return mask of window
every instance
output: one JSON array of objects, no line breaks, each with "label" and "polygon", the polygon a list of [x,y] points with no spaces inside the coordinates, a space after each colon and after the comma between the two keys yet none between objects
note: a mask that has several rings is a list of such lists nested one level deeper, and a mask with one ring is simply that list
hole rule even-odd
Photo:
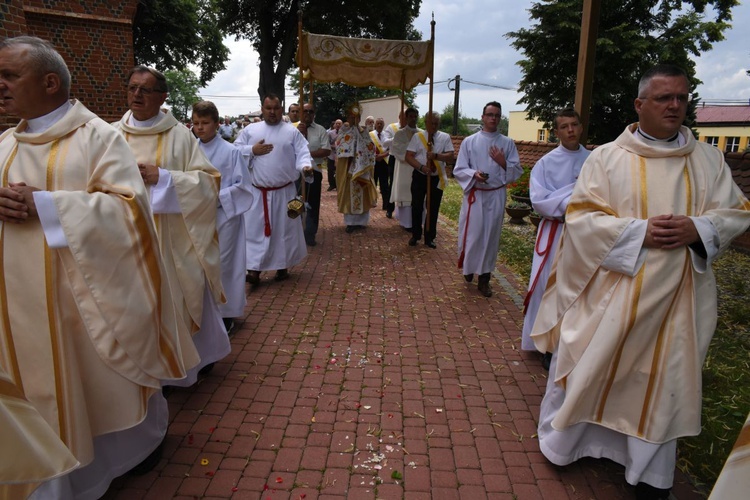
[{"label": "window", "polygon": [[727,137],[725,152],[736,152],[739,150],[739,146],[740,138],[738,137]]},{"label": "window", "polygon": [[713,146],[718,147],[719,143],[719,137],[715,136],[709,136],[705,137],[705,142]]},{"label": "window", "polygon": [[546,130],[542,129],[539,129],[538,132],[538,141],[541,142],[546,142]]}]

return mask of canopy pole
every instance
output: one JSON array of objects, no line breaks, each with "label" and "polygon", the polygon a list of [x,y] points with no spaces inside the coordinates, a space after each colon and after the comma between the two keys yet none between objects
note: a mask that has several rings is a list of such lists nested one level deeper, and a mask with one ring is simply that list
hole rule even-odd
[{"label": "canopy pole", "polygon": [[[305,176],[301,172],[300,177],[300,190],[303,203],[302,223],[303,231],[306,227],[306,220],[307,216],[306,211],[306,195],[307,197]],[[304,80],[301,65],[298,64],[299,86],[299,114],[303,115],[304,89]],[[301,44],[303,28],[302,15],[302,9],[298,9],[298,51],[301,51]],[[300,116],[300,121],[302,117]]]},{"label": "canopy pole", "polygon": [[[430,42],[432,55],[430,63],[430,74],[428,114],[426,115],[425,126],[427,129],[427,120],[430,119],[433,111],[433,93],[434,71],[434,54],[435,26],[434,13],[433,11],[431,23],[431,40]],[[431,230],[430,226],[431,210],[431,172],[432,168],[436,163],[428,158],[427,161],[429,168],[426,178],[426,206],[425,233]],[[429,132],[427,140],[428,140],[427,149],[428,154],[432,152],[433,144],[433,133]],[[413,224],[420,223],[422,221],[413,221]]]}]

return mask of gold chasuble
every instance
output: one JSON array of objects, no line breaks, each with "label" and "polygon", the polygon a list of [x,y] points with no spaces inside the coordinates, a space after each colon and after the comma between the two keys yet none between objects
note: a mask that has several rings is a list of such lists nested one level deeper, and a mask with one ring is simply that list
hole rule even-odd
[{"label": "gold chasuble", "polygon": [[685,247],[673,250],[645,249],[645,261],[632,277],[600,266],[631,221],[666,214],[700,217],[710,222],[719,237],[712,243],[721,251],[750,225],[750,204],[734,182],[720,150],[695,140],[690,130],[683,126],[680,131],[687,143],[674,149],[645,144],[633,135],[636,125],[631,125],[614,142],[595,149],[583,166],[566,213],[565,234],[531,335],[540,352],[557,350],[557,369],[553,379],[565,389],[565,398],[551,425],[559,431],[580,422],[594,423],[652,443],[660,443],[700,432],[701,367],[715,328],[717,312],[715,283],[710,264]]},{"label": "gold chasuble", "polygon": [[[196,333],[201,324],[204,292],[206,285],[210,287],[214,300],[218,303],[224,302],[220,270],[220,258],[216,222],[220,174],[211,164],[188,129],[168,113],[151,127],[137,127],[127,124],[132,113],[128,111],[121,120],[113,125],[121,131],[139,163],[155,165],[160,168],[168,170],[171,175],[181,212],[173,214],[154,214],[162,252],[166,264],[176,308],[190,334]],[[189,363],[186,358],[186,363],[191,367],[197,365],[197,360]]]},{"label": "gold chasuble", "polygon": [[340,132],[336,143],[337,165],[336,172],[338,189],[337,196],[339,213],[360,215],[366,213],[377,204],[377,191],[374,184],[373,177],[375,158],[375,147],[368,132],[364,128],[353,126]]},{"label": "gold chasuble", "polygon": [[[0,174],[3,186],[21,182],[50,192],[68,245],[62,248],[49,248],[38,217],[20,224],[0,223],[0,371],[7,374],[0,384],[15,391],[2,390],[3,397],[22,410],[27,400],[82,466],[93,459],[93,437],[133,427],[145,417],[149,397],[161,388],[160,380],[184,378],[183,349],[178,340],[176,317],[150,211],[148,196],[128,146],[119,134],[77,101],[61,120],[42,133],[25,134],[26,120],[0,136]],[[49,440],[43,431],[24,439],[13,439],[7,426],[0,428],[0,459],[0,482],[43,479],[42,465],[9,479],[5,474],[15,460],[32,456],[27,444],[34,440]],[[49,452],[62,460],[53,467],[63,471],[71,464],[51,442]],[[36,432],[31,421],[27,432]]]}]

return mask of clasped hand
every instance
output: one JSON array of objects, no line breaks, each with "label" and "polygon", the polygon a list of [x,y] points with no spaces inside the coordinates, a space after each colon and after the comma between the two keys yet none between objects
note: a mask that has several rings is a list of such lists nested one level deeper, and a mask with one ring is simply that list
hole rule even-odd
[{"label": "clasped hand", "polygon": [[666,250],[676,249],[693,243],[699,241],[700,237],[694,223],[691,218],[683,215],[666,214],[649,218],[644,242],[644,246],[648,248],[656,248]]},{"label": "clasped hand", "polygon": [[10,183],[8,187],[4,187],[0,188],[0,221],[8,222],[17,224],[26,222],[29,218],[38,216],[33,196],[33,191],[39,191],[37,187],[28,186],[22,182],[20,183]]}]

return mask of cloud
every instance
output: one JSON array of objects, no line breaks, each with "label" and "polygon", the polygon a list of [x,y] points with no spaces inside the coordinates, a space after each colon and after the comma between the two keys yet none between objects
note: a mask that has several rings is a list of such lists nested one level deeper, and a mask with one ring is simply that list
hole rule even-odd
[{"label": "cloud", "polygon": [[[506,87],[516,87],[522,75],[517,63],[524,56],[512,48],[505,34],[530,25],[528,10],[532,5],[532,0],[467,0],[461,1],[423,0],[415,26],[427,40],[430,35],[430,23],[433,11],[436,23],[435,80],[441,82],[461,74],[460,108],[467,117],[479,117],[485,103],[494,99],[503,105],[503,112],[523,110],[524,106],[515,103],[522,97],[515,91],[490,88],[468,83],[470,81]],[[750,30],[744,28],[750,24],[750,2],[743,2],[734,9],[732,29],[725,33],[727,39],[714,45],[714,49],[696,59],[697,76],[704,82],[697,90],[703,99],[750,99],[750,79],[745,72],[750,66]],[[258,86],[258,58],[248,41],[228,39],[224,41],[230,47],[231,57],[226,70],[220,73],[200,94],[214,96],[244,96],[240,97],[209,97],[217,103],[221,113],[233,115],[259,109]],[[454,101],[454,96],[444,83],[436,83],[433,108],[439,111]],[[417,106],[425,113],[428,107],[427,86],[417,88]]]}]

